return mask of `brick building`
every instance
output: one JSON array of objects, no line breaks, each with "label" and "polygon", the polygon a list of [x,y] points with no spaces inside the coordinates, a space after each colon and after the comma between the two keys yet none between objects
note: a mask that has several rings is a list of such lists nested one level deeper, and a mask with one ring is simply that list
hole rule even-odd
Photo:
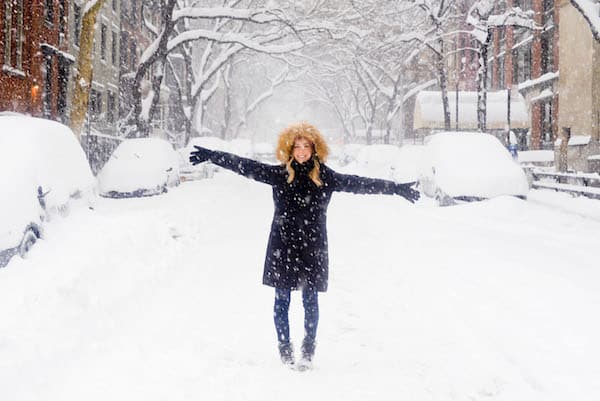
[{"label": "brick building", "polygon": [[520,136],[521,148],[536,149],[551,149],[557,135],[558,95],[558,13],[554,6],[554,0],[507,0],[507,5],[534,11],[534,20],[541,29],[533,31],[529,29],[509,26],[494,29],[488,80],[488,87],[492,90],[507,89],[520,92],[526,100],[531,121],[531,128],[528,137]]},{"label": "brick building", "polygon": [[68,5],[67,0],[5,0],[0,10],[1,27],[0,32],[0,58],[2,62],[0,72],[0,110],[14,111],[64,121],[68,118],[67,111],[67,91],[71,68],[74,58],[68,53],[67,32]]}]

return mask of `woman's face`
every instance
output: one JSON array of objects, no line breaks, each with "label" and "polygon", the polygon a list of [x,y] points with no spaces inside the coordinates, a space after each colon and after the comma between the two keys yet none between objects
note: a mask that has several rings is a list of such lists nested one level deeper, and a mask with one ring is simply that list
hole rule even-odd
[{"label": "woman's face", "polygon": [[300,164],[304,163],[310,159],[312,155],[313,151],[313,147],[311,142],[305,138],[297,138],[294,142],[293,150],[292,155],[295,160]]}]

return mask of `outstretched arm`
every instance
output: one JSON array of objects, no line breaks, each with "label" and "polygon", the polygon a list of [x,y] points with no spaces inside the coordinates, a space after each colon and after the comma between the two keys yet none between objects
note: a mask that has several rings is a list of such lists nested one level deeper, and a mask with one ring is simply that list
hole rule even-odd
[{"label": "outstretched arm", "polygon": [[334,191],[350,192],[360,194],[394,194],[402,196],[413,203],[420,198],[420,193],[412,188],[415,182],[405,183],[400,184],[392,181],[337,173],[329,168],[330,184]]},{"label": "outstretched arm", "polygon": [[207,161],[247,177],[270,185],[274,185],[278,175],[278,167],[263,163],[250,159],[238,156],[231,153],[203,148],[198,146],[193,146],[196,150],[191,152],[189,158],[190,162],[194,165]]}]

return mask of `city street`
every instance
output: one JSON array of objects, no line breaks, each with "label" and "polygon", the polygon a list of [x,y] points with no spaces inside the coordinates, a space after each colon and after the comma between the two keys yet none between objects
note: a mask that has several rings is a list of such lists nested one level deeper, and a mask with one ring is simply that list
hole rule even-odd
[{"label": "city street", "polygon": [[[75,205],[66,217],[55,216],[46,227],[45,239],[36,244],[26,259],[15,258],[0,273],[0,385],[3,400],[43,400],[49,401],[258,400],[593,400],[599,392],[600,326],[596,318],[600,305],[600,273],[596,256],[600,226],[599,201],[579,209],[576,198],[554,205],[543,192],[533,193],[527,201],[509,197],[442,208],[425,197],[413,205],[400,197],[334,194],[328,213],[330,264],[329,292],[320,295],[320,317],[314,370],[302,373],[286,369],[279,361],[272,318],[273,289],[261,284],[264,255],[273,211],[270,188],[224,171],[210,179],[183,183],[162,196],[118,200],[98,198],[89,205]],[[290,318],[293,340],[298,351],[303,336],[301,298],[293,293]]]}]

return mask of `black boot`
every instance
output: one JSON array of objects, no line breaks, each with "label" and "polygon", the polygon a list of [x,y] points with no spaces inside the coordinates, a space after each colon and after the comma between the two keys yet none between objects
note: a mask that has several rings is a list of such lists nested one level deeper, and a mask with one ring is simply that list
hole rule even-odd
[{"label": "black boot", "polygon": [[287,342],[288,343],[280,342],[278,346],[280,354],[280,357],[283,364],[291,366],[295,364],[293,348],[291,343]]},{"label": "black boot", "polygon": [[302,344],[301,350],[302,358],[298,365],[298,370],[304,371],[312,368],[312,361],[314,356],[316,344],[314,340],[305,338]]},{"label": "black boot", "polygon": [[302,354],[302,359],[307,360],[305,361],[311,362],[314,356],[316,344],[314,340],[306,338],[305,338],[302,344],[301,350]]}]

